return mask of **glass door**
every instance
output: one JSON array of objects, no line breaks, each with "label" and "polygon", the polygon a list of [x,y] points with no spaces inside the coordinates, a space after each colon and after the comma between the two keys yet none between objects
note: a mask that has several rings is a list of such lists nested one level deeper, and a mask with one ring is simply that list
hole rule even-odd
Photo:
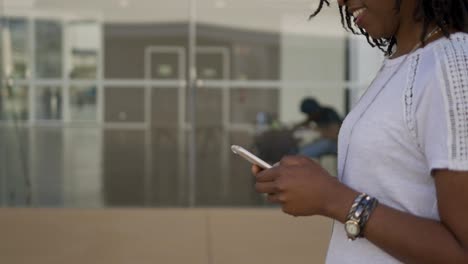
[{"label": "glass door", "polygon": [[[308,19],[317,6],[316,1],[288,1],[274,0],[270,1],[254,0],[249,1],[209,0],[198,0],[194,14],[196,25],[196,105],[194,111],[196,118],[196,197],[199,204],[207,206],[227,205],[234,206],[264,205],[264,199],[255,193],[249,163],[230,153],[230,145],[235,144],[241,145],[255,152],[272,163],[278,162],[281,156],[296,153],[300,146],[312,141],[317,135],[310,130],[301,135],[293,132],[290,127],[306,118],[298,111],[301,100],[307,97],[313,97],[323,104],[334,108],[343,115],[345,111],[346,38],[341,25],[336,3],[312,20]],[[327,167],[335,174],[335,162],[332,158]]]}]

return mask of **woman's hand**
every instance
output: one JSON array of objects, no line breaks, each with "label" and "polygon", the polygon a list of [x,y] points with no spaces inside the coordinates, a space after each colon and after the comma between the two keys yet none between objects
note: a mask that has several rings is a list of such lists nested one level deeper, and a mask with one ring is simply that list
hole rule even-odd
[{"label": "woman's hand", "polygon": [[344,187],[340,183],[316,162],[306,157],[300,156],[289,156],[284,158],[272,168],[264,171],[254,164],[252,171],[256,178],[256,192],[268,194],[268,201],[281,204],[283,212],[295,216],[328,215],[328,211],[331,206],[333,195],[340,187]]}]

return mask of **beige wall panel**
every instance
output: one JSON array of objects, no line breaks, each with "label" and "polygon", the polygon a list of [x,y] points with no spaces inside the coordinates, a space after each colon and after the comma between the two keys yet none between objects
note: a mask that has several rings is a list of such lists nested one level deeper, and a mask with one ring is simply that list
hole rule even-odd
[{"label": "beige wall panel", "polygon": [[219,210],[212,212],[210,219],[210,233],[214,263],[230,264],[249,263],[282,264],[286,263],[297,264],[324,263],[332,226],[332,222],[322,217],[314,217],[296,218],[283,214],[280,209],[244,209],[242,210]]},{"label": "beige wall panel", "polygon": [[18,264],[23,263],[46,264],[81,264],[85,263],[114,264],[179,263],[206,264],[206,218],[201,211],[177,210],[126,209],[120,210],[98,210],[0,209],[0,233],[2,237],[0,244],[0,263]]},{"label": "beige wall panel", "polygon": [[331,221],[318,217],[295,218],[284,215],[279,209],[112,209],[104,210],[72,209],[0,209],[0,233],[3,237],[0,241],[0,263],[69,264],[95,263],[104,264],[137,263],[189,264],[279,263],[323,263],[330,235]]}]

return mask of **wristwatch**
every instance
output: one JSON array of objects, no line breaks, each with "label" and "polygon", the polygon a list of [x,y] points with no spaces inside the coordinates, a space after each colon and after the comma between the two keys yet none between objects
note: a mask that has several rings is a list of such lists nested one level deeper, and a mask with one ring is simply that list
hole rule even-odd
[{"label": "wristwatch", "polygon": [[353,220],[348,220],[345,224],[345,229],[349,240],[354,240],[359,237],[360,231],[360,226],[358,222]]},{"label": "wristwatch", "polygon": [[345,223],[345,230],[349,240],[354,240],[360,236],[361,232],[361,216],[363,212],[365,207],[361,206],[357,208],[355,212],[351,214],[347,221]]},{"label": "wristwatch", "polygon": [[348,214],[347,219],[345,223],[345,229],[347,236],[349,240],[354,240],[360,236],[363,228],[363,215],[373,198],[362,192],[355,200]]}]

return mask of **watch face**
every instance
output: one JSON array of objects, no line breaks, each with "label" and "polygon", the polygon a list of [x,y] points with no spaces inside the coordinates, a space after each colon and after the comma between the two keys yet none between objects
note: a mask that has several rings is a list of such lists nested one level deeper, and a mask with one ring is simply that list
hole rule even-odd
[{"label": "watch face", "polygon": [[358,223],[357,223],[353,221],[348,221],[347,223],[346,221],[345,228],[347,233],[353,236],[355,236],[359,235],[360,231],[360,227],[359,227]]}]

